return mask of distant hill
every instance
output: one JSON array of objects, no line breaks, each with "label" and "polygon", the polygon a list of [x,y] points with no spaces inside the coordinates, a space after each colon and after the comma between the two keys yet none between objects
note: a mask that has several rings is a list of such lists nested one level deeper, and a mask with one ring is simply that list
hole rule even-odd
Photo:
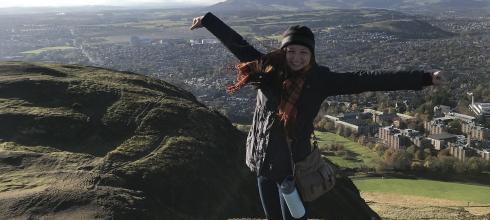
[{"label": "distant hill", "polygon": [[[7,62],[0,65],[0,219],[169,219],[176,220],[199,219],[225,219],[233,217],[263,217],[257,195],[255,176],[244,167],[245,135],[233,127],[227,118],[197,102],[192,94],[166,82],[127,72],[118,72],[100,68],[71,65],[39,64],[16,62]],[[334,189],[311,205],[312,216],[330,219],[366,219],[372,213],[352,182],[347,177],[339,176]]]},{"label": "distant hill", "polygon": [[426,38],[424,39],[434,38],[449,37],[455,35],[452,33],[444,31],[425,22],[417,20],[409,19],[405,19],[403,20],[390,20],[374,22],[361,24],[360,30],[364,31],[373,32],[384,32],[395,35],[401,38]]},{"label": "distant hill", "polygon": [[276,0],[226,0],[228,1],[221,2],[209,7],[209,10],[215,11],[226,10],[232,10],[236,11],[245,10],[311,10],[335,8],[353,9],[358,8],[373,8],[396,9],[414,9],[418,8],[429,9],[462,9],[475,8],[490,7],[490,2],[485,0],[341,0],[312,0],[298,1],[288,0],[284,1]]},{"label": "distant hill", "polygon": [[[220,17],[224,19],[231,27],[238,27],[237,31],[245,35],[254,35],[257,37],[280,35],[288,26],[298,24],[305,25],[311,28],[315,31],[321,31],[332,27],[341,28],[346,31],[350,31],[357,32],[361,31],[366,32],[386,32],[395,35],[400,38],[439,38],[453,36],[453,34],[432,25],[424,21],[418,20],[415,16],[396,11],[384,9],[331,9],[312,11],[307,12],[299,11],[284,12],[284,11],[267,12],[263,11],[245,12],[237,12],[230,15],[231,11],[215,13]],[[246,25],[245,33],[240,30]],[[234,19],[229,19],[230,16]]]}]

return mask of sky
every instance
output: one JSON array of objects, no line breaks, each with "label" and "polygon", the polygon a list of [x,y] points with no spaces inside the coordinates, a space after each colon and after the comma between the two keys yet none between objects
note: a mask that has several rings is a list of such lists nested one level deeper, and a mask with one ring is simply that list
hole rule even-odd
[{"label": "sky", "polygon": [[119,6],[136,5],[140,5],[146,3],[155,3],[165,5],[175,5],[180,4],[187,5],[191,4],[200,5],[211,5],[225,0],[80,0],[71,1],[63,0],[0,0],[0,8],[9,7],[55,7],[72,6],[95,5],[110,5]]}]

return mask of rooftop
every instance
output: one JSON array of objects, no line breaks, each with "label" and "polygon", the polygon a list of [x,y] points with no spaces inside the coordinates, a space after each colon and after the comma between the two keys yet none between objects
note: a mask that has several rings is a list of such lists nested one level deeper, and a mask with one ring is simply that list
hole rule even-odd
[{"label": "rooftop", "polygon": [[470,107],[476,114],[481,115],[490,115],[490,103],[473,103],[475,104],[471,104]]},{"label": "rooftop", "polygon": [[437,134],[433,134],[428,136],[428,138],[436,140],[444,140],[458,137],[459,136],[447,133],[441,133]]}]

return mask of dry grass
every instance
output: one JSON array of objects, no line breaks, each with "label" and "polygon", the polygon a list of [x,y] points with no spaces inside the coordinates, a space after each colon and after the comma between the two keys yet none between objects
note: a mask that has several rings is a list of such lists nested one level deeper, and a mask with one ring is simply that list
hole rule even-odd
[{"label": "dry grass", "polygon": [[384,218],[389,219],[464,219],[473,218],[476,216],[481,216],[481,219],[485,219],[484,215],[490,215],[490,204],[481,204],[462,201],[458,201],[415,196],[403,195],[391,193],[366,192],[362,192],[361,195],[368,203],[373,210],[374,210]]}]

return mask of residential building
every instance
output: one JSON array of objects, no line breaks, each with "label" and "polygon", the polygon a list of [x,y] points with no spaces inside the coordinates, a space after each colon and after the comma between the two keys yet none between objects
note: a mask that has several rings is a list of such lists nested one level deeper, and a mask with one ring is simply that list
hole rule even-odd
[{"label": "residential building", "polygon": [[395,114],[385,113],[371,109],[364,109],[364,113],[371,113],[372,115],[372,120],[373,122],[379,124],[377,125],[383,126],[384,122],[386,125],[387,123],[391,124],[397,117],[397,115]]},{"label": "residential building", "polygon": [[471,157],[480,157],[486,160],[490,160],[490,141],[486,141],[472,140],[471,136],[466,137],[463,135],[458,135],[456,142],[449,142],[448,145],[449,153],[453,156],[463,161]]},{"label": "residential building", "polygon": [[413,144],[420,147],[423,139],[424,139],[420,132],[412,129],[399,129],[392,126],[383,127],[378,129],[378,138],[382,140],[385,145],[390,148],[399,149],[406,149],[409,145]]},{"label": "residential building", "polygon": [[479,140],[481,141],[490,139],[490,129],[488,128],[483,127],[475,125],[476,124],[470,123],[472,124],[462,124],[462,132],[468,135],[473,139]]},{"label": "residential building", "polygon": [[437,118],[431,121],[425,122],[424,123],[424,127],[425,131],[429,134],[438,134],[449,131],[448,130],[448,125],[447,127],[448,121],[453,120],[443,117],[439,118]]},{"label": "residential building", "polygon": [[345,128],[350,129],[353,133],[357,134],[368,135],[374,135],[376,132],[379,126],[361,118],[366,118],[365,113],[343,113],[338,116],[325,115],[324,117],[334,122],[335,126],[335,128],[339,128],[337,127],[342,126]]},{"label": "residential building", "polygon": [[436,150],[441,150],[447,148],[449,142],[456,142],[458,136],[444,132],[442,133],[438,133],[429,135],[427,138],[429,140]]}]

